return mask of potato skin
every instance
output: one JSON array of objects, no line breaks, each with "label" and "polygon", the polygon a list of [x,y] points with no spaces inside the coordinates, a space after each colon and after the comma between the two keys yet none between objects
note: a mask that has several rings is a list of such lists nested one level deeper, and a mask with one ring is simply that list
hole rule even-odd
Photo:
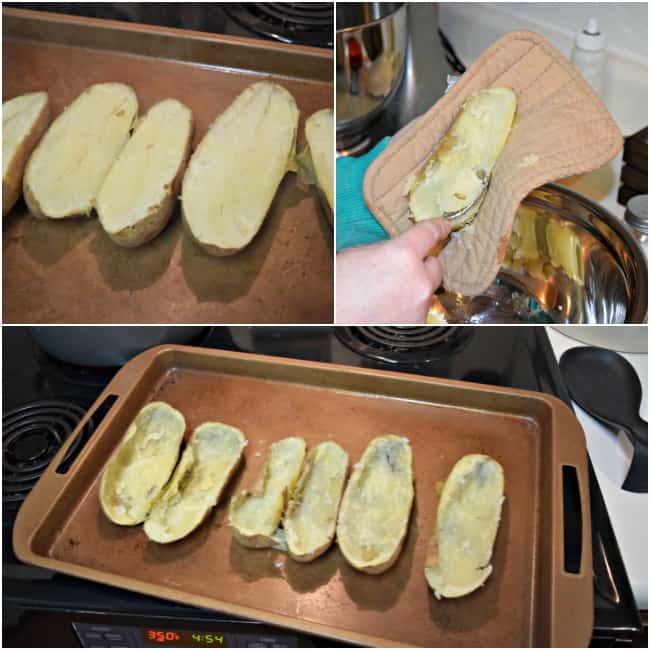
[{"label": "potato skin", "polygon": [[[435,584],[434,572],[439,572],[440,554],[440,549],[438,541],[438,519],[439,513],[445,499],[449,503],[451,498],[447,489],[453,488],[459,484],[468,480],[468,471],[478,462],[490,463],[500,475],[501,487],[501,495],[503,495],[503,469],[497,461],[485,454],[469,454],[460,458],[455,464],[447,478],[441,493],[432,534],[428,543],[424,572],[427,583],[437,598],[458,598],[469,594],[483,586],[493,571],[492,566],[483,567],[484,571],[474,582],[469,583],[448,585]],[[501,502],[500,500],[498,518],[495,525],[494,535],[490,552],[490,560],[493,552],[496,535],[498,530],[501,513]]]},{"label": "potato skin", "polygon": [[[3,181],[2,192],[2,217],[6,216],[21,195],[24,173],[28,160],[48,126],[51,118],[50,105],[48,95],[45,105],[31,131],[20,145]],[[40,215],[44,216],[39,208]]]},{"label": "potato skin", "polygon": [[[144,523],[143,529],[148,538],[155,543],[164,544],[172,543],[178,541],[187,537],[201,526],[214,510],[214,507],[219,504],[222,494],[227,488],[232,478],[240,467],[243,461],[243,450],[247,442],[243,433],[240,430],[244,443],[237,460],[230,469],[223,483],[221,491],[216,496],[216,502],[214,506],[207,508],[200,520],[194,526],[183,534],[171,536],[167,539],[162,539],[154,535],[148,526],[149,517]],[[188,444],[191,444],[192,439],[199,433],[200,425],[193,432]],[[163,491],[161,499],[165,497],[165,489]],[[175,479],[173,474],[170,483]],[[181,456],[180,465],[183,461]],[[203,423],[205,425],[212,423]],[[178,467],[174,470],[176,472]]]},{"label": "potato skin", "polygon": [[[333,543],[336,533],[336,523],[340,506],[348,475],[349,463],[349,455],[336,442],[331,441],[321,443],[310,450],[303,465],[300,477],[293,490],[283,518],[283,525],[285,532],[287,551],[290,557],[298,562],[308,562],[312,561],[327,551]],[[292,525],[292,517],[303,502],[303,495],[318,460],[319,449],[325,448],[325,454],[329,448],[336,454],[341,453],[340,459],[344,462],[339,494],[334,513],[332,530],[323,541],[321,545],[314,548],[310,551],[299,553],[292,549],[295,530]],[[328,474],[331,480],[332,475]]]},{"label": "potato skin", "polygon": [[183,205],[181,206],[182,212],[182,218],[185,230],[189,233],[192,240],[200,249],[211,256],[220,257],[224,257],[236,254],[246,247],[226,249],[213,245],[204,243],[196,238],[188,222]]},{"label": "potato skin", "polygon": [[271,548],[277,544],[277,540],[271,536],[267,536],[262,534],[250,535],[246,535],[240,532],[235,526],[231,526],[232,533],[236,540],[242,545],[249,548]]},{"label": "potato skin", "polygon": [[[355,470],[348,481],[338,514],[336,530],[337,540],[340,549],[347,562],[357,570],[370,574],[380,574],[387,570],[397,561],[403,548],[409,529],[415,493],[414,492],[412,465],[412,452],[407,440],[409,452],[410,483],[408,511],[404,510],[406,515],[403,527],[399,532],[399,538],[390,556],[381,563],[371,563],[365,562],[344,548],[345,544],[341,544],[340,540],[342,531],[341,527],[344,519],[347,515],[346,508],[348,504],[346,499],[348,491],[354,488]],[[398,440],[399,436],[387,435],[376,438],[370,442],[357,466],[369,463],[371,459],[370,452],[388,440]]]},{"label": "potato skin", "polygon": [[120,246],[128,248],[136,248],[153,239],[164,230],[172,215],[192,149],[192,140],[195,126],[193,114],[191,116],[190,133],[182,160],[171,184],[167,188],[167,193],[159,205],[150,208],[148,215],[137,223],[127,227],[115,233],[105,231],[112,241]]},{"label": "potato skin", "polygon": [[380,574],[391,568],[395,563],[401,554],[408,531],[410,520],[410,513],[412,509],[412,504],[409,513],[409,518],[406,525],[403,530],[401,538],[392,555],[383,563],[373,565],[363,564],[358,562],[353,558],[345,556],[348,563],[356,569],[362,572],[372,575]]},{"label": "potato skin", "polygon": [[277,498],[281,497],[283,502],[277,524],[280,524],[288,506],[289,497],[302,472],[305,463],[306,445],[304,439],[297,437],[289,437],[273,443],[269,449],[263,472],[254,488],[243,490],[231,498],[229,509],[228,524],[236,541],[245,547],[254,548],[270,548],[278,545],[278,541],[274,536],[278,526],[271,534],[261,533],[246,534],[234,520],[233,513],[248,497],[262,495],[266,488],[267,478],[272,469],[272,457],[274,445],[280,445],[289,441],[296,441],[301,448],[300,461],[293,484],[285,485],[282,492],[278,494]]},{"label": "potato skin", "polygon": [[103,470],[100,480],[99,499],[101,508],[104,514],[112,523],[122,526],[133,526],[143,523],[147,517],[130,518],[116,512],[110,500],[114,493],[110,481],[112,469],[119,463],[120,454],[125,447],[136,434],[142,418],[152,411],[162,411],[167,413],[169,421],[174,420],[173,424],[178,428],[175,434],[179,436],[178,445],[176,452],[176,460],[168,467],[168,475],[155,494],[147,495],[149,510],[173,474],[179,455],[186,424],[183,414],[166,402],[160,401],[153,401],[145,405],[136,415],[127,428],[124,435]]}]

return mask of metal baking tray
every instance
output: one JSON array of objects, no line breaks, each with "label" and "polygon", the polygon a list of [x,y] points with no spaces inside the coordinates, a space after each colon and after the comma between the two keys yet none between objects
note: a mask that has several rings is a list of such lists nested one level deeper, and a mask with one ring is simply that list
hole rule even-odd
[{"label": "metal baking tray", "polygon": [[[202,253],[183,229],[178,207],[165,231],[151,242],[133,250],[115,245],[102,230],[96,217],[67,220],[63,223],[31,218],[22,199],[3,221],[3,314],[5,323],[192,323],[333,322],[333,232],[323,214],[313,191],[301,184],[295,174],[285,176],[261,230],[244,252],[218,259]],[[195,119],[194,147],[198,144],[210,122],[248,85],[265,77],[283,85],[293,94],[301,113],[298,150],[304,143],[304,120],[318,109],[333,106],[333,56],[328,50],[235,37],[6,8],[3,12],[3,100],[34,90],[48,90],[54,117],[91,83],[110,81],[127,83],[136,90],[141,115],[156,101],[172,96],[192,108]]]},{"label": "metal baking tray", "polygon": [[[163,346],[149,350],[126,364],[109,384],[26,499],[14,527],[14,551],[22,561],[110,585],[355,643],[390,646],[571,646],[588,644],[593,624],[591,542],[586,448],[583,433],[574,415],[559,399],[538,393],[336,365],[181,346]],[[311,564],[296,563],[280,551],[247,549],[235,542],[226,524],[229,499],[236,490],[257,480],[270,443],[288,435],[303,435],[309,447],[330,437],[342,445],[356,463],[371,438],[388,433],[408,436],[413,447],[416,499],[404,548],[395,566],[376,577],[352,569],[335,546]],[[187,539],[165,546],[149,542],[141,527],[122,527],[110,523],[99,508],[98,485],[103,469],[138,410],[152,399],[164,399],[185,414],[188,433],[203,420],[220,420],[243,429],[249,441],[243,465],[211,517]],[[437,601],[428,588],[422,569],[437,507],[436,481],[445,479],[458,457],[471,452],[489,453],[504,466],[506,499],[493,557],[494,572],[483,588],[464,598]],[[111,395],[118,399],[70,467],[56,469],[88,418]],[[563,481],[572,472],[577,483],[578,507],[570,521],[565,515]],[[565,556],[570,544],[578,554],[576,566],[567,572]],[[565,529],[576,529],[566,540]]]}]

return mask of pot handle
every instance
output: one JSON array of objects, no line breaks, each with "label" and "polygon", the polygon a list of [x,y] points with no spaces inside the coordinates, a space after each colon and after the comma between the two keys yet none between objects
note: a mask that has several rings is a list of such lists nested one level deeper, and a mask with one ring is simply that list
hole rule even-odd
[{"label": "pot handle", "polygon": [[552,572],[550,590],[550,604],[551,624],[549,644],[553,646],[583,646],[589,643],[593,629],[594,612],[593,593],[592,545],[588,461],[585,437],[581,426],[574,413],[560,399],[552,398],[554,405],[555,448],[553,452],[553,478],[552,519],[553,523]]},{"label": "pot handle", "polygon": [[[47,567],[50,560],[44,553],[35,551],[34,544],[36,534],[43,521],[57,505],[74,475],[69,468],[63,473],[57,472],[68,451],[76,439],[82,434],[87,424],[106,399],[112,396],[118,397],[109,409],[115,411],[127,397],[136,382],[160,351],[159,347],[146,351],[135,357],[121,368],[101,393],[56,454],[28,495],[20,508],[13,527],[13,545],[16,556],[23,562]],[[89,450],[89,445],[85,444],[71,464],[81,463]],[[105,418],[93,433],[92,438],[98,439],[106,422]]]}]

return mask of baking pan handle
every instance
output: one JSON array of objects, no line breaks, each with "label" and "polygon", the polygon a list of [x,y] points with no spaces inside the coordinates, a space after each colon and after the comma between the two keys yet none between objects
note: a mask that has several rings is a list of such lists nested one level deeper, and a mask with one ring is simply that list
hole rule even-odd
[{"label": "baking pan handle", "polygon": [[592,634],[594,617],[591,524],[587,452],[583,430],[574,413],[560,400],[553,400],[555,409],[555,426],[557,431],[553,462],[553,520],[556,524],[553,536],[553,570],[551,590],[551,646],[584,646],[588,644]]},{"label": "baking pan handle", "polygon": [[[116,397],[109,409],[114,410],[129,393],[137,379],[160,351],[159,347],[149,350],[135,357],[121,368],[91,406],[49,464],[36,484],[28,494],[18,513],[13,529],[13,544],[16,555],[21,561],[29,563],[38,557],[32,550],[32,543],[35,531],[58,501],[74,473],[67,470],[63,473],[57,471],[77,438],[83,434],[86,426],[98,409],[112,396]],[[80,462],[87,450],[83,447],[72,464]],[[101,428],[101,423],[92,435],[97,435]]]}]

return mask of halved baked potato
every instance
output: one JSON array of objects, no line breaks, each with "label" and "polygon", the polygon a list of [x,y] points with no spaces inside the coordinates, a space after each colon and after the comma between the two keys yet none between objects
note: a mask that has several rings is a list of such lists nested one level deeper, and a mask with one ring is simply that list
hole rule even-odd
[{"label": "halved baked potato", "polygon": [[463,457],[455,464],[443,487],[437,511],[436,526],[431,539],[424,572],[427,582],[437,598],[453,598],[467,595],[483,585],[492,572],[491,557],[500,519],[503,500],[504,476],[502,466],[488,455],[472,454]]},{"label": "halved baked potato", "polygon": [[301,155],[302,164],[308,167],[319,191],[324,198],[329,209],[328,216],[331,222],[334,208],[334,118],[332,109],[328,108],[319,110],[308,118],[305,123],[305,135],[307,146]]},{"label": "halved baked potato", "polygon": [[218,502],[225,487],[241,462],[243,451],[247,443],[245,436],[239,429],[220,423],[207,422],[198,426],[193,432],[169,483],[155,503],[144,524],[144,531],[151,540],[160,543],[170,543],[185,537],[200,525]]},{"label": "halved baked potato", "polygon": [[[450,129],[437,146],[433,153],[420,170],[407,179],[404,192],[407,196],[411,218],[416,221],[440,217],[448,218],[453,230],[457,230],[471,222],[479,209],[494,167],[506,143],[514,121],[517,105],[516,93],[508,87],[493,87],[474,92],[466,101]],[[453,215],[473,204],[466,212],[458,216]]]},{"label": "halved baked potato", "polygon": [[325,441],[310,450],[298,482],[292,492],[282,524],[285,532],[285,539],[289,555],[297,561],[308,562],[323,554],[333,542],[335,534],[337,515],[347,474],[348,454],[334,441]]},{"label": "halved baked potato", "polygon": [[368,445],[359,463],[355,467],[344,493],[339,513],[336,533],[338,545],[347,561],[358,570],[372,574],[384,572],[393,565],[399,556],[407,533],[414,492],[411,448],[407,438],[389,435],[376,438]]},{"label": "halved baked potato", "polygon": [[299,111],[291,94],[282,86],[265,81],[253,84],[244,90],[224,112],[215,119],[191,158],[182,185],[182,210],[186,225],[195,241],[207,252],[214,255],[227,255],[235,253],[248,245],[261,227],[279,186],[287,171],[295,168],[295,148]]},{"label": "halved baked potato", "polygon": [[274,535],[278,528],[290,494],[300,475],[305,457],[306,444],[302,438],[290,437],[276,442],[271,445],[263,476],[256,489],[250,491],[245,489],[231,500],[229,522],[236,540],[244,546],[259,548],[275,546],[279,541]]},{"label": "halved baked potato", "polygon": [[49,98],[47,92],[33,92],[16,97],[3,103],[3,129],[2,133],[3,147],[2,163],[3,167],[2,206],[2,216],[6,215],[16,202],[22,191],[23,173],[28,159],[48,126],[50,115]]},{"label": "halved baked potato", "polygon": [[104,230],[116,244],[126,247],[137,247],[154,238],[167,224],[174,208],[191,148],[193,128],[193,116],[189,108],[174,99],[165,99],[152,106],[144,117],[139,121],[133,134],[122,150],[101,185],[96,203],[99,220]]},{"label": "halved baked potato", "polygon": [[95,201],[102,183],[126,142],[137,115],[138,103],[135,93],[129,86],[118,83],[101,83],[90,86],[82,93],[54,120],[29,159],[23,181],[23,193],[30,211],[36,217],[59,219],[90,214],[95,206]]},{"label": "halved baked potato", "polygon": [[100,502],[103,511],[112,522],[121,525],[137,525],[146,519],[155,501],[168,481],[177,462],[185,428],[185,421],[182,414],[165,402],[155,401],[142,408],[129,427],[117,450],[110,459],[103,472],[100,483]]}]

